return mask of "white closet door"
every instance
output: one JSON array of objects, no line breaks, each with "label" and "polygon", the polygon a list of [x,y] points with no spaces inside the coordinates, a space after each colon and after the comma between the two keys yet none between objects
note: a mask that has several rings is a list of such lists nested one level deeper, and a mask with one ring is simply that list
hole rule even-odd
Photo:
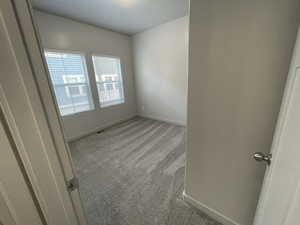
[{"label": "white closet door", "polygon": [[33,199],[29,188],[24,177],[21,169],[19,165],[18,160],[15,154],[15,147],[13,141],[9,136],[8,132],[3,124],[4,120],[3,116],[0,111],[0,156],[0,224],[7,225],[22,225],[26,224],[35,225],[41,225],[43,224],[36,206]]}]

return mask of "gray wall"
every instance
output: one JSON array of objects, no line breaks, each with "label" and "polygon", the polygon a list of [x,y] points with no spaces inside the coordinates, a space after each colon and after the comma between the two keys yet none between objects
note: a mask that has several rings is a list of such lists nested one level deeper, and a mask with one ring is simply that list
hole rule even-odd
[{"label": "gray wall", "polygon": [[203,207],[228,219],[237,224],[248,225],[252,223],[264,173],[264,165],[254,162],[251,157],[254,151],[268,152],[270,147],[291,57],[299,19],[295,17],[300,14],[300,0],[231,0],[227,1],[211,0],[191,0],[190,25],[188,117],[186,184],[185,193]]},{"label": "gray wall", "polygon": [[60,17],[36,11],[34,14],[40,33],[43,47],[50,49],[79,51],[85,53],[87,57],[87,68],[90,72],[92,69],[91,54],[110,55],[120,57],[123,69],[123,80],[125,95],[125,103],[123,104],[100,109],[96,108],[95,110],[62,117],[63,125],[67,139],[73,139],[82,136],[118,122],[133,117],[136,113],[135,94],[133,70],[131,38],[128,36],[106,30]]},{"label": "gray wall", "polygon": [[134,58],[135,73],[137,96],[138,113],[143,116],[180,124],[186,125],[187,97],[187,79],[188,57],[188,17],[181,18],[164,24],[133,36]]}]

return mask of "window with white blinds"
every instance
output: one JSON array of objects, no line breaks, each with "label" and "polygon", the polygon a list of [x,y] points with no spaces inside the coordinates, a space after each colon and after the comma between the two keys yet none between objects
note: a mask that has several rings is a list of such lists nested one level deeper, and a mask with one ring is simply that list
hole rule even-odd
[{"label": "window with white blinds", "polygon": [[68,53],[57,52],[51,51],[46,51],[45,54],[46,59],[51,79],[59,109],[62,116],[90,110],[94,109],[87,73],[84,56],[80,54]]},{"label": "window with white blinds", "polygon": [[105,107],[119,104],[124,103],[124,94],[122,77],[121,68],[121,63],[119,58],[108,57],[98,56],[93,56],[93,62],[96,79],[98,93],[99,97],[100,105],[101,107]]}]

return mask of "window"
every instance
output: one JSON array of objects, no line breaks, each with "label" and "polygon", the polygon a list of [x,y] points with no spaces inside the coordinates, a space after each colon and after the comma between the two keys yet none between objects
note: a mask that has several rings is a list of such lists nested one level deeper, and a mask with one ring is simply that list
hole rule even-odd
[{"label": "window", "polygon": [[96,79],[98,94],[99,96],[100,106],[103,107],[124,103],[124,95],[122,79],[120,59],[116,58],[108,57],[93,56],[93,62]]},{"label": "window", "polygon": [[64,53],[58,52],[46,51],[45,54],[46,59],[51,79],[60,112],[62,116],[90,110],[94,108],[90,90],[88,78],[86,70],[84,56],[77,54]]}]

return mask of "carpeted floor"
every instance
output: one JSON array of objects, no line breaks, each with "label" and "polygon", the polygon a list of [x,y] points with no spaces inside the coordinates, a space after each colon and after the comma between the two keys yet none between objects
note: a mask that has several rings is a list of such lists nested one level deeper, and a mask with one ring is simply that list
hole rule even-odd
[{"label": "carpeted floor", "polygon": [[79,179],[82,200],[90,225],[221,225],[209,218],[182,200],[182,195],[184,179],[185,149],[185,128],[158,121],[137,117],[131,120],[106,130],[99,134],[94,134],[69,144]]}]

